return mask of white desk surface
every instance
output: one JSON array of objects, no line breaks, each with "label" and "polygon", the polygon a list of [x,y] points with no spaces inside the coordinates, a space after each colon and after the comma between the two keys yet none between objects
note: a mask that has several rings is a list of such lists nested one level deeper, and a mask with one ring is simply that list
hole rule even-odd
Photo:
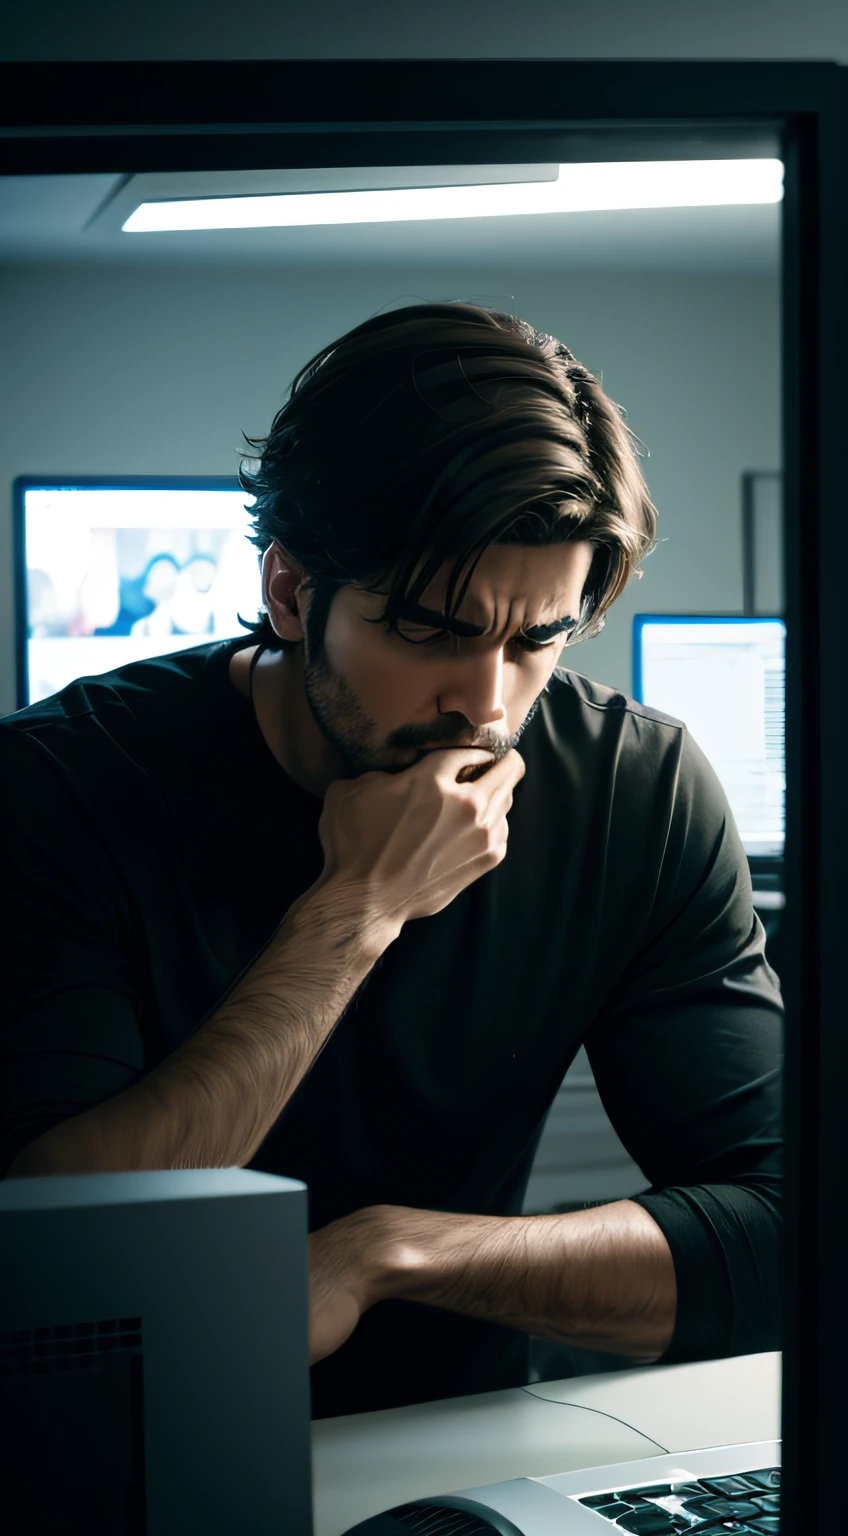
[{"label": "white desk surface", "polygon": [[533,1384],[527,1387],[314,1421],[312,1425],[314,1536],[339,1536],[357,1522],[407,1500],[524,1476],[544,1476],[670,1452],[780,1438],[781,1354],[774,1352],[700,1363],[651,1367]]}]

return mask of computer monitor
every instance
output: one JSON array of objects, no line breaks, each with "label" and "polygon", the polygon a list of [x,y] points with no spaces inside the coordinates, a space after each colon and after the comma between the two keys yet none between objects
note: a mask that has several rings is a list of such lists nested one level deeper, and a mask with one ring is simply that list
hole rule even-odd
[{"label": "computer monitor", "polygon": [[249,510],[255,499],[242,490],[236,477],[103,477],[47,478],[21,477],[14,482],[17,708],[23,708],[55,693],[79,677],[105,673],[133,662],[245,633],[238,615],[254,621],[261,607],[261,554],[247,539],[251,529]]},{"label": "computer monitor", "polygon": [[17,1178],[0,1181],[0,1480],[3,1527],[11,1536],[183,1536],[190,1531],[212,1536],[263,1531],[312,1536],[311,1434],[309,1376],[307,1186],[297,1180],[236,1168]]},{"label": "computer monitor", "polygon": [[633,619],[633,699],[683,721],[710,762],[725,790],[750,866],[755,892],[781,895],[785,840],[785,622],[779,617],[636,614]]}]

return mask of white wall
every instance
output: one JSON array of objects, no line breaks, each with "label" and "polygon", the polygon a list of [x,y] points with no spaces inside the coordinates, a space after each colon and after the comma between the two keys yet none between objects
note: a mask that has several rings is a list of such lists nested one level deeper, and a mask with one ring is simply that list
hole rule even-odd
[{"label": "white wall", "polygon": [[759,276],[585,276],[493,271],[299,271],[95,269],[35,266],[0,269],[0,326],[5,358],[0,374],[0,715],[14,709],[11,483],[20,474],[235,474],[243,430],[253,437],[265,433],[296,372],[318,349],[391,301],[475,296],[510,310],[562,339],[602,382],[650,453],[641,466],[660,515],[660,544],[611,611],[602,635],[575,648],[569,664],[576,670],[631,693],[630,631],[633,612],[742,610],[740,474],[747,469],[779,469],[779,279]]}]

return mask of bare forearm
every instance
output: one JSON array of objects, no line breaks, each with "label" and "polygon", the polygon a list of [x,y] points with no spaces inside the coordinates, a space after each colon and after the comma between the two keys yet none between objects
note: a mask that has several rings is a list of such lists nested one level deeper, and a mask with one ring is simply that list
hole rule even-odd
[{"label": "bare forearm", "polygon": [[202,1028],[138,1084],[110,1100],[52,1129],[22,1152],[9,1169],[10,1176],[163,1168],[244,1166],[251,1160],[318,1054],[361,983],[395,935],[363,923],[350,892],[329,882],[312,888],[290,910],[268,947]]},{"label": "bare forearm", "polygon": [[653,1361],[667,1350],[675,1327],[676,1287],[672,1255],[660,1228],[643,1208],[626,1199],[590,1210],[563,1215],[516,1217],[482,1217],[390,1206],[370,1207],[373,1296],[377,1299],[400,1298],[437,1306],[526,1331],[533,1336],[572,1346]]}]

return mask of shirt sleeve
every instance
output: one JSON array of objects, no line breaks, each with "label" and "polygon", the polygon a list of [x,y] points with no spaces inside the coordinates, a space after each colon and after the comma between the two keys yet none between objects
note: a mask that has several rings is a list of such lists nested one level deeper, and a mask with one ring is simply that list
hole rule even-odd
[{"label": "shirt sleeve", "polygon": [[660,1226],[674,1258],[678,1300],[675,1330],[662,1364],[780,1349],[783,1005],[779,980],[765,957],[765,929],[754,910],[749,865],[723,787],[701,749],[684,730],[664,857],[639,946],[592,1024],[585,1043],[602,1102],[620,1139],[652,1187],[634,1198]]},{"label": "shirt sleeve", "polygon": [[4,984],[0,1022],[0,1176],[5,1177],[12,1161],[25,1146],[55,1125],[131,1087],[143,1074],[143,1050],[140,1023],[141,1003],[128,978],[126,959],[130,911],[114,860],[61,763],[36,735],[0,727],[0,879],[9,899],[0,932],[0,972]]}]

